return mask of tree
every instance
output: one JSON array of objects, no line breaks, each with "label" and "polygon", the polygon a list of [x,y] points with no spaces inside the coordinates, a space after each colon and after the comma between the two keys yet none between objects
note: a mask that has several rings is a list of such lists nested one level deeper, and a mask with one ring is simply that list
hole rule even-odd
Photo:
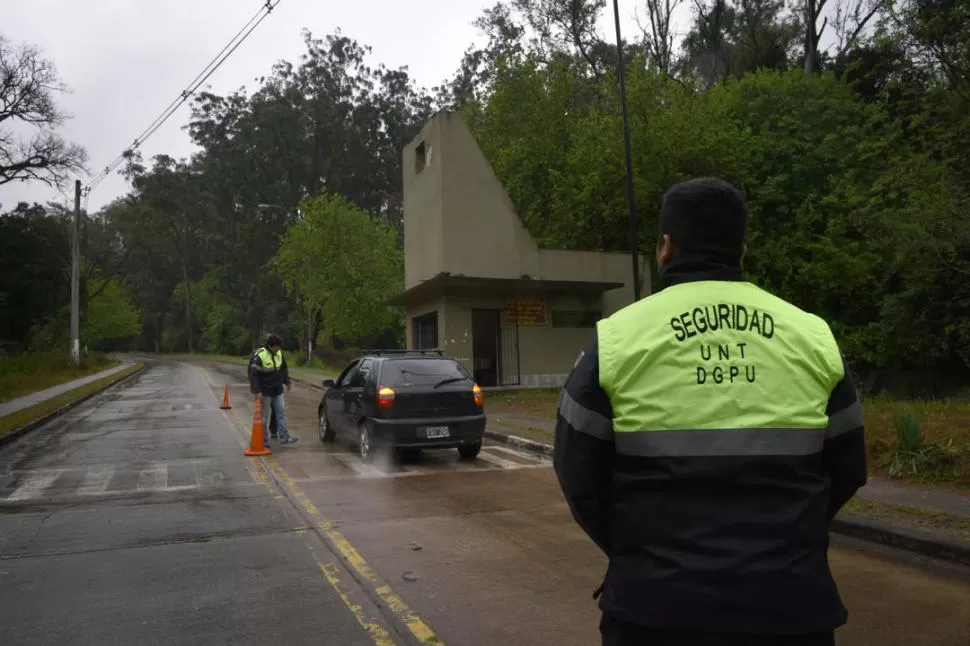
[{"label": "tree", "polygon": [[13,210],[0,216],[0,350],[11,351],[22,348],[29,343],[32,329],[44,325],[56,315],[69,297],[70,264],[69,259],[69,229],[53,209],[42,205],[21,203]]},{"label": "tree", "polygon": [[[69,173],[82,170],[86,159],[86,152],[78,145],[69,143],[56,133],[56,129],[63,124],[67,117],[55,104],[54,95],[59,92],[66,92],[66,88],[59,79],[53,63],[42,57],[38,49],[29,45],[15,46],[0,33],[0,185],[15,181],[39,181],[49,185],[62,185]],[[9,128],[18,123],[26,127],[28,134],[19,140]]]},{"label": "tree", "polygon": [[645,25],[638,20],[648,60],[659,70],[665,74],[671,74],[674,61],[674,34],[672,30],[673,13],[685,0],[646,0],[647,23]]},{"label": "tree", "polygon": [[308,327],[307,343],[314,341],[319,320],[331,337],[354,340],[374,335],[399,322],[399,315],[385,301],[403,287],[403,257],[396,245],[396,235],[393,227],[369,218],[366,212],[338,195],[324,193],[300,205],[300,217],[288,227],[272,266],[291,295],[298,299]]},{"label": "tree", "polygon": [[[833,0],[800,0],[802,4],[801,9],[801,17],[804,28],[804,47],[803,68],[806,76],[816,72],[820,67],[823,52],[819,52],[819,44],[831,17],[832,21],[832,29],[835,35],[835,56],[841,55],[858,43],[871,21],[877,18],[889,0]],[[834,14],[830,11],[834,7]]]},{"label": "tree", "polygon": [[739,78],[748,73],[763,69],[782,70],[788,69],[800,29],[799,21],[787,11],[783,0],[695,0],[694,22],[683,43],[684,59],[682,63],[688,77],[698,79],[706,88],[728,78]]},{"label": "tree", "polygon": [[82,332],[82,341],[86,347],[99,350],[109,349],[113,343],[135,337],[140,334],[142,326],[138,309],[134,306],[117,281],[109,279],[96,294],[90,294],[87,317]]}]

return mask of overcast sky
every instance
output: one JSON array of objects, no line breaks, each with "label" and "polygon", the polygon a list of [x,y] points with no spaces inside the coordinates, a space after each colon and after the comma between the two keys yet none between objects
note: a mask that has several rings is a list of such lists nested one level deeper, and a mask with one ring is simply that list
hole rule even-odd
[{"label": "overcast sky", "polygon": [[[15,43],[28,42],[38,46],[53,60],[72,93],[59,97],[59,104],[74,117],[60,130],[65,137],[87,148],[91,173],[95,174],[111,161],[161,112],[259,8],[261,0],[0,0],[0,32]],[[284,0],[209,80],[214,92],[227,93],[243,85],[253,87],[255,78],[266,73],[277,59],[296,61],[304,49],[300,33],[305,26],[320,37],[340,28],[344,34],[372,47],[372,62],[394,67],[407,65],[417,84],[429,88],[452,76],[466,47],[482,39],[471,23],[493,0]],[[184,130],[190,108],[186,105],[141,147],[146,160],[161,152],[183,158],[195,150]],[[0,205],[5,211],[20,201],[70,201],[74,198],[42,184],[15,183],[0,186]],[[91,193],[88,207],[91,212],[128,190],[125,181],[114,173]],[[643,3],[639,0],[621,0],[621,20],[625,38],[635,36],[634,11]],[[607,8],[601,25],[612,41],[612,10]]]}]

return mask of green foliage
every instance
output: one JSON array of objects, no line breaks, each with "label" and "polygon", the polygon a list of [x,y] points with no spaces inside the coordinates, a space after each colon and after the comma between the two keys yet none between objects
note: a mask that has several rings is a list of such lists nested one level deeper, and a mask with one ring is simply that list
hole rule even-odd
[{"label": "green foliage", "polygon": [[[946,91],[904,51],[919,44],[927,56],[938,51],[957,59],[958,46],[946,50],[924,43],[930,37],[916,29],[902,45],[881,44],[843,51],[838,63],[846,77],[828,73],[807,76],[797,62],[787,71],[784,56],[752,67],[743,61],[770,60],[772,52],[739,52],[752,41],[742,37],[753,30],[790,39],[788,19],[769,2],[759,16],[738,14],[735,6],[705,29],[718,29],[725,49],[718,55],[729,64],[711,78],[687,74],[677,80],[634,58],[628,67],[627,86],[641,249],[650,251],[656,238],[656,218],[664,191],[677,181],[706,174],[726,178],[745,190],[750,210],[748,273],[757,283],[828,320],[849,359],[859,367],[968,367],[970,360],[970,171],[965,151],[970,142],[970,121],[960,92]],[[522,47],[505,43],[491,63],[491,93],[476,105],[465,105],[462,112],[530,230],[544,246],[625,251],[629,246],[620,109],[615,78],[608,72],[592,78],[582,56],[576,51],[549,59],[513,33]]]},{"label": "green foliage", "polygon": [[86,321],[82,336],[82,343],[91,349],[101,349],[112,342],[138,336],[142,328],[139,310],[134,306],[117,281],[109,280],[100,291],[90,296]]},{"label": "green foliage", "polygon": [[920,419],[911,413],[904,412],[896,415],[893,422],[896,433],[897,446],[892,455],[888,471],[891,476],[898,477],[903,475],[945,477],[949,468],[953,465],[958,457],[959,452],[952,439],[941,442],[929,442],[923,436]]},{"label": "green foliage", "polygon": [[54,212],[42,206],[22,204],[11,211],[0,215],[0,352],[19,352],[28,344],[33,328],[44,326],[58,311],[69,297],[70,276],[69,251],[69,229],[65,224],[63,211]]},{"label": "green foliage", "polygon": [[340,196],[323,193],[317,197],[302,203],[300,207],[301,217],[290,225],[284,235],[273,266],[289,293],[297,297],[306,316],[312,318],[322,313],[325,328],[330,336],[352,339],[366,337],[394,324],[400,316],[384,302],[403,287],[403,256],[396,246],[396,232],[389,226],[372,219],[361,209]]}]

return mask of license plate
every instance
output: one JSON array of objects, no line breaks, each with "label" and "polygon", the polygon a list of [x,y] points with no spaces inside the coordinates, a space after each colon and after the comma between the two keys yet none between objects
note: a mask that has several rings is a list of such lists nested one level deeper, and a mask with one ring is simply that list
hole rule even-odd
[{"label": "license plate", "polygon": [[448,426],[436,426],[434,427],[426,427],[425,432],[427,439],[442,438],[449,437],[450,431]]}]

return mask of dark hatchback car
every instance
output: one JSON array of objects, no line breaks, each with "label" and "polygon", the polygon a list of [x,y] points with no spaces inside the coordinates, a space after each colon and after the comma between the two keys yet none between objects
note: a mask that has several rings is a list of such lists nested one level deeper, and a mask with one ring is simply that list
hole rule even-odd
[{"label": "dark hatchback car", "polygon": [[370,459],[378,449],[395,449],[401,456],[414,455],[424,448],[457,448],[462,459],[474,459],[480,452],[486,424],[482,391],[458,361],[438,351],[366,351],[346,367],[335,381],[328,379],[322,383],[327,388],[318,410],[321,442],[333,442],[338,436],[348,438],[356,444],[363,459]]}]

